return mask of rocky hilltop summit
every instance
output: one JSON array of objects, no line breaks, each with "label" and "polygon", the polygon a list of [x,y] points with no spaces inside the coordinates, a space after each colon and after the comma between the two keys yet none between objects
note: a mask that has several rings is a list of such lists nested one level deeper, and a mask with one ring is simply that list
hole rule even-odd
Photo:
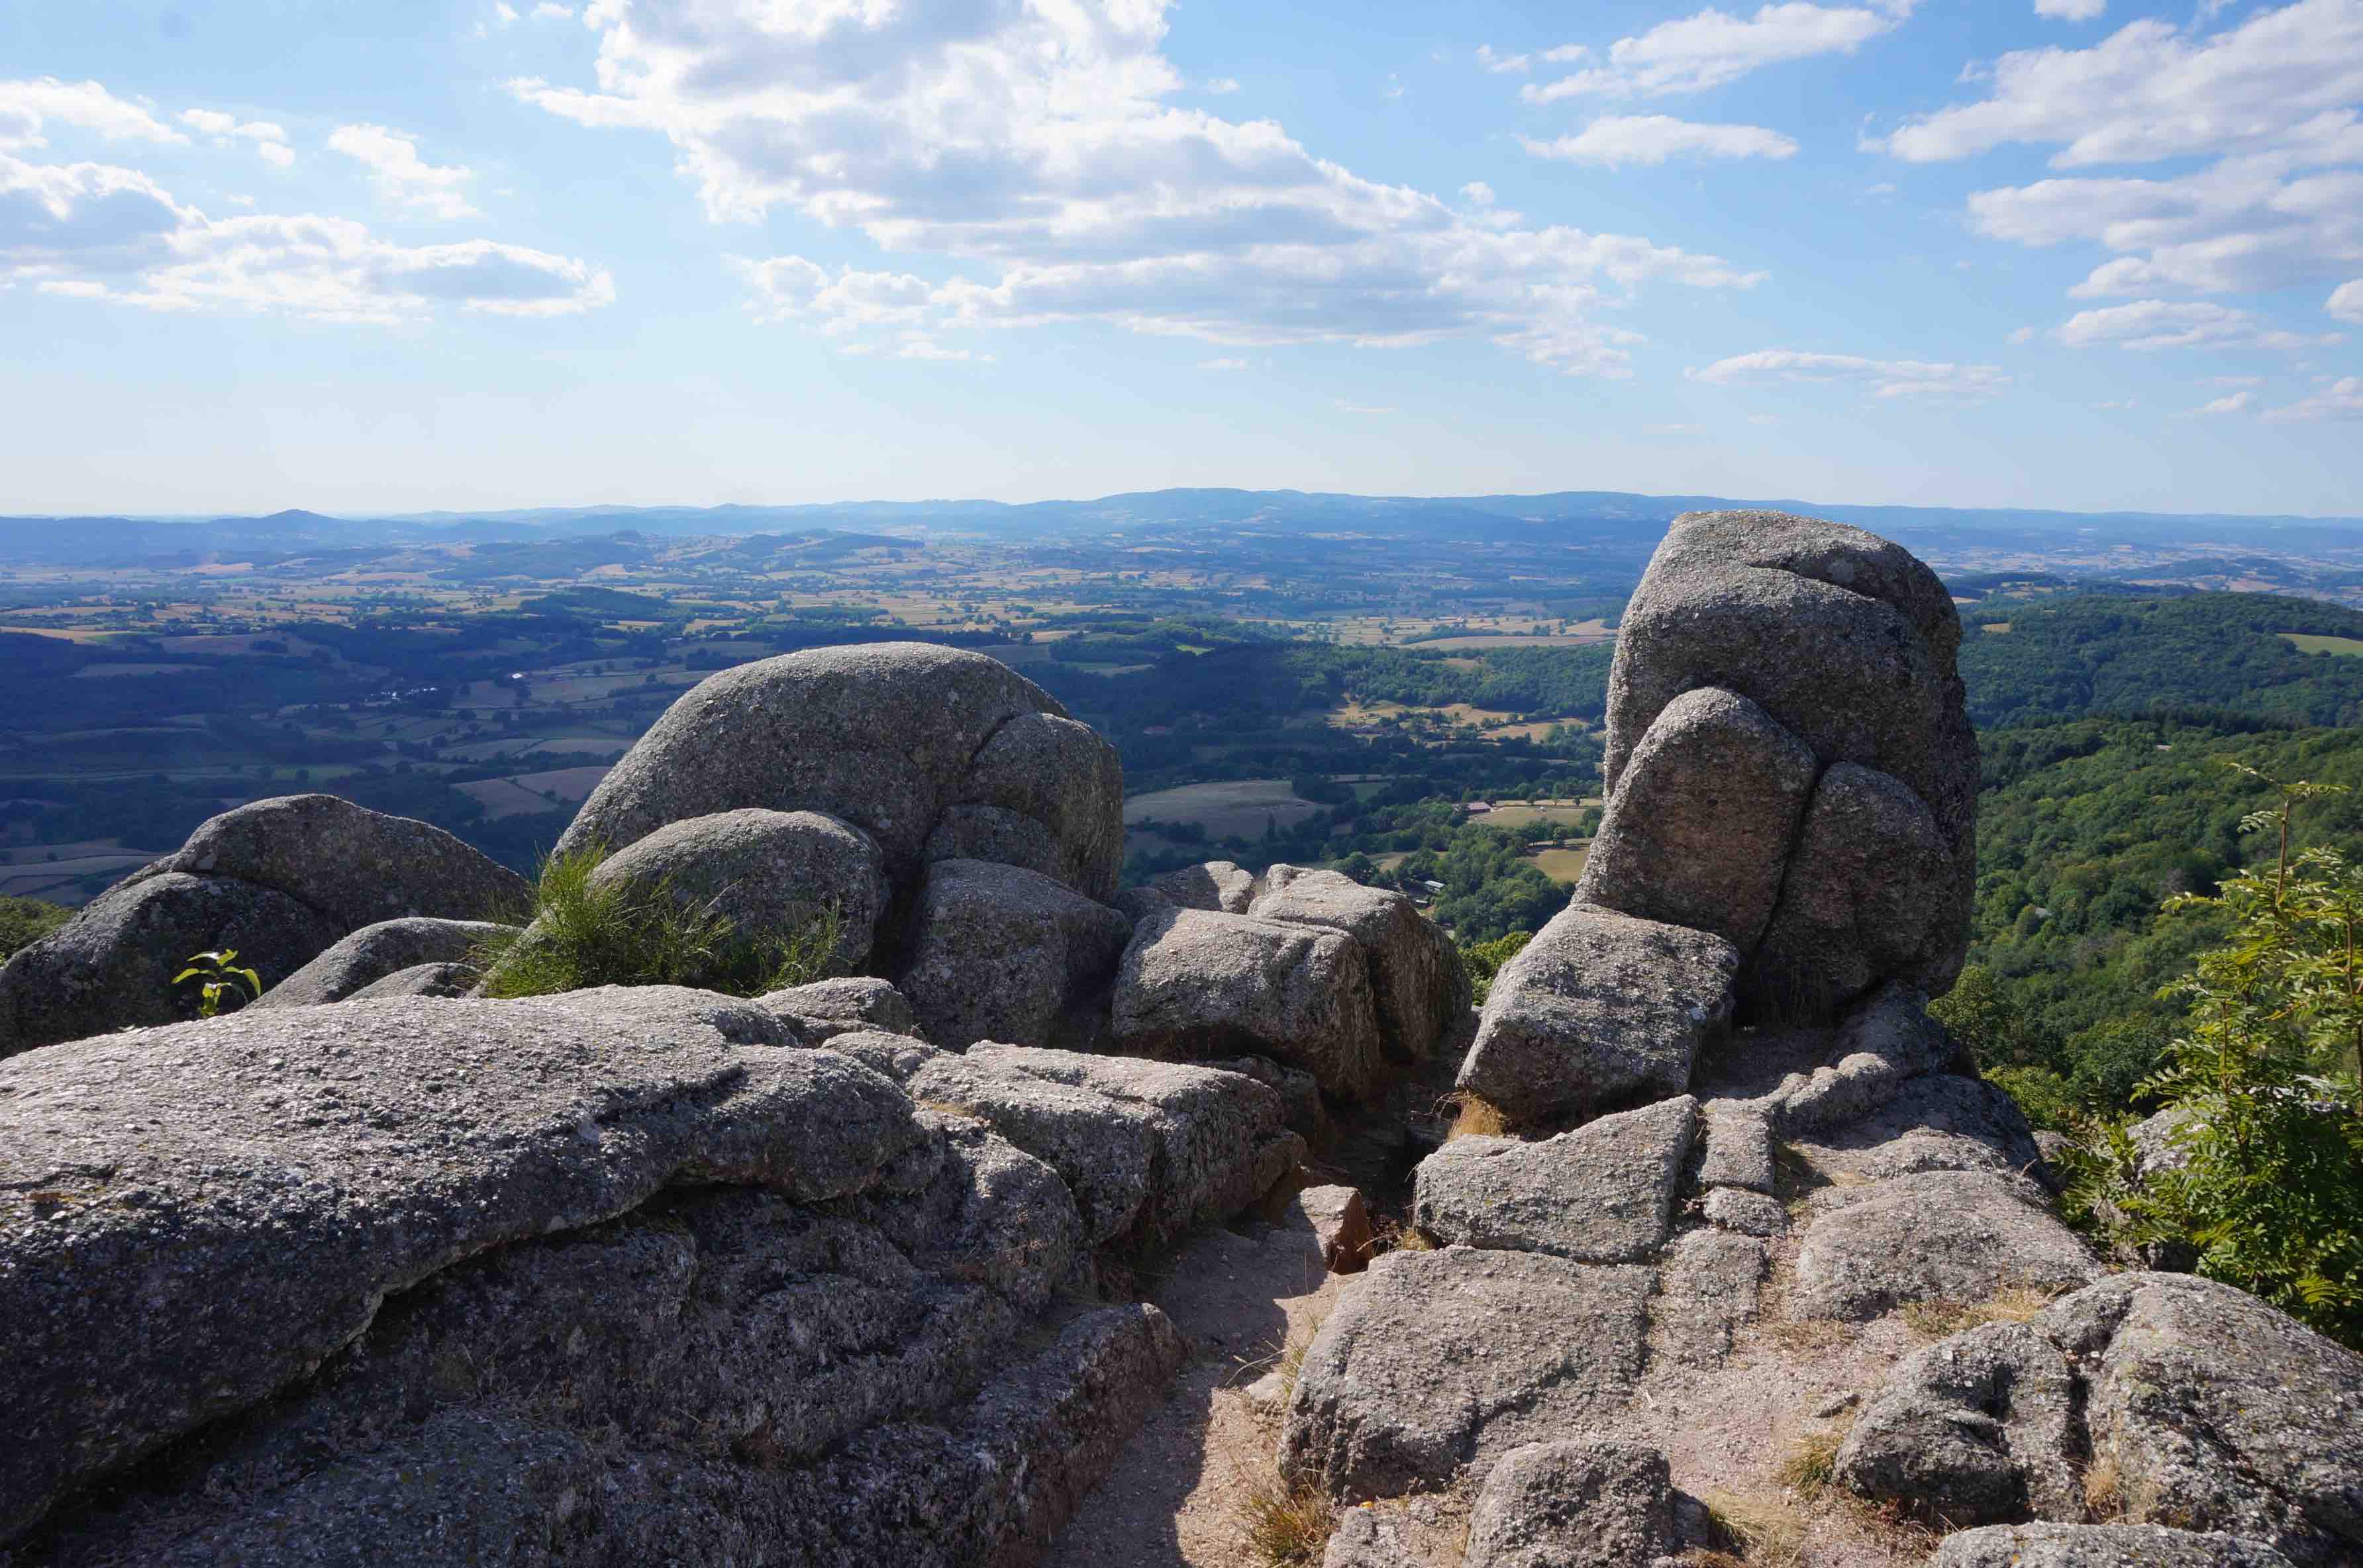
[{"label": "rocky hilltop summit", "polygon": [[[1113,748],[1033,683],[982,655],[913,644],[814,650],[725,671],[683,696],[588,799],[559,849],[584,876],[572,908],[671,907],[711,938],[685,983],[505,988],[502,966],[558,950],[575,918],[446,834],[317,795],[231,811],[0,968],[1,1564],[1293,1564],[1347,1568],[1658,1568],[1729,1563],[2061,1568],[2363,1562],[2363,1360],[2238,1290],[2184,1275],[2121,1271],[2062,1222],[2036,1139],[1925,1010],[1960,971],[1974,868],[1977,754],[1956,668],[1960,623],[1935,574],[1895,545],[1839,524],[1739,511],[1678,519],[1625,616],[1611,682],[1604,821],[1575,900],[1496,976],[1480,1011],[1450,939],[1406,900],[1328,870],[1212,864],[1121,888],[1123,776]],[[721,981],[716,934],[793,945],[830,977],[752,994]],[[172,978],[191,954],[228,946],[258,973],[260,999],[212,1018]]]}]

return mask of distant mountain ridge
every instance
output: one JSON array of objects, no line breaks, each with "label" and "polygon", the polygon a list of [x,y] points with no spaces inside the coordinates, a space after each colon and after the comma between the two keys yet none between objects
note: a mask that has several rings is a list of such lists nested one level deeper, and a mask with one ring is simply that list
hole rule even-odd
[{"label": "distant mountain ridge", "polygon": [[1271,533],[1359,533],[1435,538],[1492,536],[1519,526],[1595,539],[1605,534],[1651,541],[1683,511],[1753,506],[1803,513],[1859,525],[1919,548],[1967,544],[2056,547],[2068,536],[2096,543],[2268,545],[2285,549],[2363,547],[2363,518],[1826,504],[1795,500],[1574,491],[1529,495],[1420,497],[1223,489],[1170,489],[1088,499],[1013,503],[979,500],[821,502],[780,506],[580,506],[334,517],[295,508],[261,516],[0,516],[0,563],[69,565],[194,564],[228,551],[279,557],[326,550],[505,542],[629,533],[656,537],[740,536],[783,530],[812,537],[832,534],[1024,541],[1214,527]]}]

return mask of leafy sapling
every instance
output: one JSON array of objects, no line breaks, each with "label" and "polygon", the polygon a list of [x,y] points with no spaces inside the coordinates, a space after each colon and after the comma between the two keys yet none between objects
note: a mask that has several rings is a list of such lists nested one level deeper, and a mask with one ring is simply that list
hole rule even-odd
[{"label": "leafy sapling", "polygon": [[199,1018],[212,1018],[220,1013],[227,999],[234,1010],[260,998],[263,988],[256,969],[235,966],[239,951],[227,948],[197,954],[187,960],[188,966],[173,977],[172,985],[179,986],[194,980],[199,982]]}]

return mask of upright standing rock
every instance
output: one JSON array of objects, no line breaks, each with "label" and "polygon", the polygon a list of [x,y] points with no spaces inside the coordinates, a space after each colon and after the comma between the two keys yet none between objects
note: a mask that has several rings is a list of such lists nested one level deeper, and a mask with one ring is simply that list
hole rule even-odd
[{"label": "upright standing rock", "polygon": [[[1675,520],[1623,618],[1611,677],[1603,771],[1610,801],[1586,896],[1631,900],[1630,888],[1647,889],[1651,912],[1731,934],[1751,962],[1741,982],[1743,1009],[1754,1012],[1824,1018],[1886,979],[1902,978],[1938,992],[1950,984],[1965,947],[1975,870],[1973,833],[1980,764],[1957,667],[1959,618],[1936,575],[1897,545],[1842,525],[1764,511],[1692,513]],[[1803,744],[1825,775],[1793,848],[1766,849],[1799,811],[1795,768],[1771,765],[1754,778],[1681,763],[1750,746],[1769,756],[1779,749],[1743,709],[1704,723],[1703,688],[1736,695]],[[1689,802],[1712,796],[1719,814],[1741,829],[1725,840],[1731,862],[1676,855],[1670,884],[1630,869],[1696,812]],[[1665,810],[1644,804],[1661,796],[1685,803],[1670,829]],[[1762,889],[1784,890],[1766,929]]]}]

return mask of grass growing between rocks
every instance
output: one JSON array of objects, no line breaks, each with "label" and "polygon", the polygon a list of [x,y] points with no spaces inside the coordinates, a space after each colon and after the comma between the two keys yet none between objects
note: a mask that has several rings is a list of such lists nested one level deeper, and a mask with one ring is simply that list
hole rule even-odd
[{"label": "grass growing between rocks", "polygon": [[1499,1136],[1508,1134],[1511,1126],[1510,1120],[1501,1109],[1481,1096],[1463,1090],[1448,1097],[1456,1109],[1453,1121],[1447,1134],[1448,1139],[1470,1136]]},{"label": "grass growing between rocks", "polygon": [[1842,1430],[1825,1430],[1807,1433],[1792,1442],[1776,1468],[1775,1477],[1784,1488],[1811,1503],[1829,1495],[1836,1485],[1836,1460],[1847,1432]]},{"label": "grass growing between rocks", "polygon": [[1803,1568],[1805,1534],[1804,1521],[1797,1509],[1784,1499],[1769,1499],[1712,1490],[1699,1496],[1707,1510],[1709,1524],[1719,1540],[1693,1561],[1745,1563],[1749,1568]]},{"label": "grass growing between rocks", "polygon": [[2016,1286],[2004,1287],[1984,1302],[1967,1303],[1944,1300],[1909,1303],[1901,1309],[1904,1323],[1916,1333],[1925,1338],[1941,1339],[1995,1322],[2028,1322],[2051,1305],[2060,1293],[2034,1286]]},{"label": "grass growing between rocks", "polygon": [[483,943],[470,961],[484,972],[483,995],[500,999],[554,995],[604,985],[677,985],[750,998],[832,975],[842,925],[838,911],[829,908],[795,932],[750,938],[716,910],[678,900],[667,882],[597,882],[594,875],[609,853],[603,845],[543,858],[529,907],[514,922],[527,929]]},{"label": "grass growing between rocks", "polygon": [[1315,1568],[1321,1562],[1336,1521],[1336,1507],[1326,1488],[1312,1479],[1286,1483],[1268,1459],[1252,1474],[1241,1474],[1239,1489],[1234,1494],[1240,1536],[1258,1568]]}]

